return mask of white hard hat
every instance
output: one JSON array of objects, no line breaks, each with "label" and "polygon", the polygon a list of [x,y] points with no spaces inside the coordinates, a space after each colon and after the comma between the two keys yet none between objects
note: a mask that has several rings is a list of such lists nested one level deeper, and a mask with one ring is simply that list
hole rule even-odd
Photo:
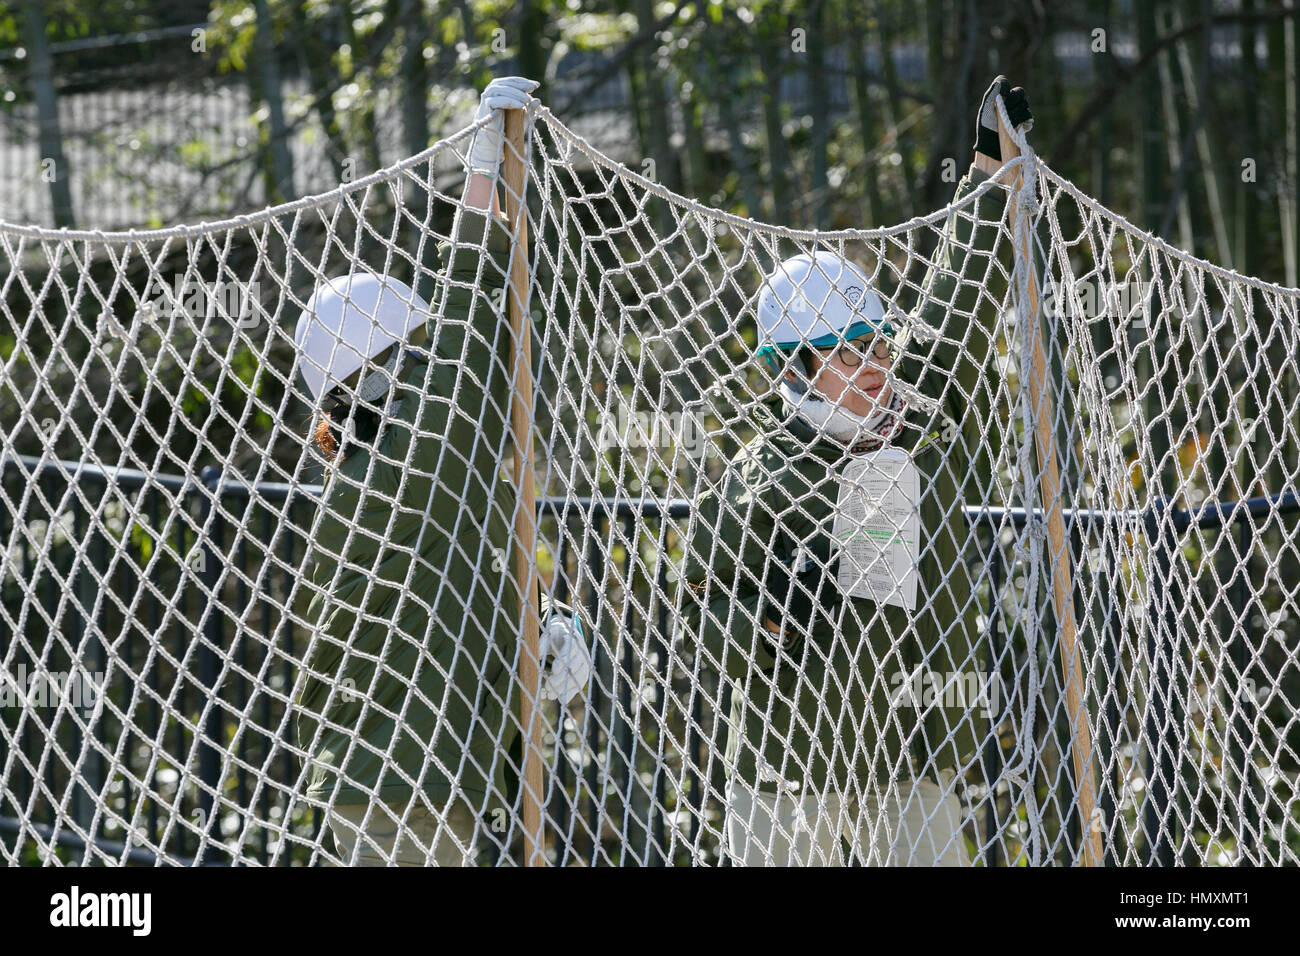
[{"label": "white hard hat", "polygon": [[894,330],[887,317],[885,306],[866,275],[853,263],[831,252],[819,250],[811,254],[802,254],[783,261],[765,278],[758,300],[757,312],[760,337],[759,355],[805,346],[821,348],[874,331],[892,334]]},{"label": "white hard hat", "polygon": [[394,342],[405,340],[410,332],[428,318],[430,308],[408,285],[396,279],[364,273],[331,278],[317,285],[297,323],[294,339],[300,353],[300,368],[309,392],[316,400],[362,367],[366,360],[382,351]]}]

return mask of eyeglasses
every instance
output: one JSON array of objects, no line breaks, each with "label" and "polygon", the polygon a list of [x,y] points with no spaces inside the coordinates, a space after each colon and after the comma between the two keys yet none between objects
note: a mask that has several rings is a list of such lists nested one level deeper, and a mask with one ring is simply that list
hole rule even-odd
[{"label": "eyeglasses", "polygon": [[869,354],[879,361],[886,361],[892,356],[892,346],[888,339],[880,334],[870,337],[861,337],[818,352],[826,362],[836,358],[846,367],[854,368],[860,365]]}]

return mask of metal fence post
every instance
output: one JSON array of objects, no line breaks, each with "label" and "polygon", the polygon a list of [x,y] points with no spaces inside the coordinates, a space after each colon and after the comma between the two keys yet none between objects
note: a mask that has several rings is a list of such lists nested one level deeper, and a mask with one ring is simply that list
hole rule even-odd
[{"label": "metal fence post", "polygon": [[[601,820],[604,811],[598,795],[600,792],[596,756],[600,751],[599,737],[600,731],[602,659],[604,655],[604,642],[599,639],[600,631],[601,597],[599,590],[605,571],[604,555],[595,545],[595,539],[589,537],[584,556],[592,586],[588,595],[588,609],[595,638],[592,649],[592,669],[589,687],[586,718],[589,748],[591,756],[586,775],[589,802],[588,821],[591,837],[591,866],[596,866],[600,850]],[[589,521],[594,517],[595,509],[588,510]]]},{"label": "metal fence post", "polygon": [[221,579],[218,558],[224,535],[224,523],[221,510],[217,503],[221,473],[214,465],[203,468],[200,479],[206,493],[201,497],[200,514],[201,567],[198,572],[207,592],[203,600],[203,635],[198,652],[198,682],[203,691],[198,733],[200,826],[204,832],[195,860],[202,860],[206,844],[220,842],[220,802],[217,798],[222,788],[220,747],[223,742],[221,708],[218,703],[220,668],[218,650],[224,639],[224,625],[219,594]]},{"label": "metal fence post", "polygon": [[[991,722],[999,715],[990,714],[989,733],[984,752],[985,777],[988,784],[988,808],[986,816],[985,834],[987,842],[985,849],[985,865],[991,867],[996,865],[998,854],[997,836],[1001,828],[998,816],[998,801],[997,784],[1004,765],[998,726]],[[987,562],[989,571],[988,636],[990,677],[994,666],[1000,666],[1000,650],[999,611],[1002,580],[1002,558],[997,525],[993,525]]]},{"label": "metal fence post", "polygon": [[1146,837],[1146,865],[1173,866],[1175,861],[1175,848],[1170,828],[1177,824],[1172,813],[1178,726],[1172,681],[1173,631],[1161,636],[1161,630],[1172,618],[1171,574],[1173,537],[1168,526],[1174,515],[1164,499],[1156,497],[1146,515],[1147,534],[1152,550],[1146,623],[1149,670],[1146,712],[1142,734],[1147,750],[1146,770],[1147,796],[1143,809],[1143,831]]},{"label": "metal fence post", "polygon": [[1235,597],[1240,620],[1240,627],[1235,629],[1233,653],[1240,677],[1233,713],[1232,729],[1229,735],[1228,766],[1238,768],[1238,787],[1243,799],[1238,837],[1239,865],[1254,866],[1252,855],[1257,849],[1256,841],[1259,835],[1259,806],[1255,799],[1258,789],[1251,743],[1254,739],[1258,702],[1254,689],[1254,680],[1251,676],[1251,649],[1254,645],[1249,608],[1250,601],[1251,555],[1253,547],[1253,526],[1248,515],[1240,519],[1240,562]]}]

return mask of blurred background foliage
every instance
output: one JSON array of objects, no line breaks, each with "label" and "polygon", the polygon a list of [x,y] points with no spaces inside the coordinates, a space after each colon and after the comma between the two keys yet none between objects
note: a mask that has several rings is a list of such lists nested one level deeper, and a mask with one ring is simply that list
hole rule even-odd
[{"label": "blurred background foliage", "polygon": [[[5,3],[0,3],[0,178],[11,186],[0,199],[0,219],[106,229],[172,224],[250,211],[276,200],[318,192],[419,151],[466,121],[477,91],[493,76],[516,72],[542,80],[541,100],[604,150],[676,190],[733,212],[779,223],[820,228],[893,224],[943,205],[970,156],[973,111],[990,76],[1000,71],[1028,89],[1038,121],[1033,140],[1042,157],[1102,203],[1197,255],[1271,281],[1296,285],[1296,54],[1293,9],[1285,0],[1002,2],[992,0],[671,2],[344,0]],[[39,160],[62,155],[57,181],[70,187],[70,204],[53,199]],[[55,102],[58,123],[41,114]]]}]

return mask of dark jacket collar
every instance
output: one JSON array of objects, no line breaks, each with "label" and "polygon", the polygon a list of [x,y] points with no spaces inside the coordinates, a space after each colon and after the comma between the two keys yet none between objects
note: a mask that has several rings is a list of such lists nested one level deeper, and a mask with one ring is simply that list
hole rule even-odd
[{"label": "dark jacket collar", "polygon": [[892,440],[879,445],[873,439],[867,439],[851,447],[813,427],[801,416],[789,409],[779,396],[759,403],[756,413],[756,423],[761,433],[769,436],[788,453],[809,452],[828,461],[837,461],[846,456],[859,454],[876,447],[900,447],[899,438],[905,438],[909,429],[908,420],[910,411],[905,407],[902,414],[904,421],[903,432]]},{"label": "dark jacket collar", "polygon": [[849,448],[843,443],[815,429],[800,416],[788,408],[779,396],[771,400],[766,400],[759,404],[755,416],[760,433],[767,436],[789,454],[810,453],[829,461],[835,461],[850,453]]}]

